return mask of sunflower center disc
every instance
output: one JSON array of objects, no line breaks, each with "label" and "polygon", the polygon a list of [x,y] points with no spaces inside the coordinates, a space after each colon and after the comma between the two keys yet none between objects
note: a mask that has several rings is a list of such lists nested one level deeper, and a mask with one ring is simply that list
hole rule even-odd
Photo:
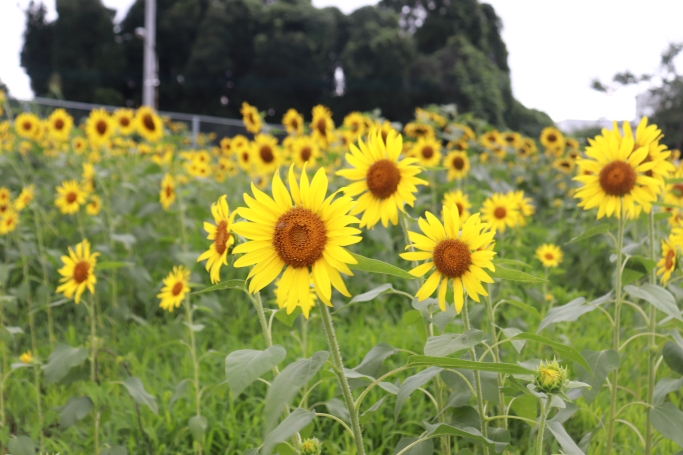
[{"label": "sunflower center disc", "polygon": [[24,130],[28,131],[32,129],[32,123],[28,122],[24,122],[23,125],[22,124]]},{"label": "sunflower center disc", "polygon": [[172,293],[174,296],[178,296],[181,292],[183,290],[184,286],[182,282],[177,282],[174,286],[172,290]]},{"label": "sunflower center disc", "polygon": [[171,197],[173,193],[173,187],[169,185],[170,186],[166,186],[165,191],[167,197]]},{"label": "sunflower center disc", "polygon": [[683,196],[683,184],[682,184],[678,183],[680,184],[674,184],[673,186],[673,190],[674,188],[673,194],[679,197]]},{"label": "sunflower center disc", "polygon": [[270,146],[262,146],[259,151],[260,156],[264,163],[271,163],[274,159],[274,155],[272,150]]},{"label": "sunflower center disc", "polygon": [[433,255],[435,265],[438,271],[447,277],[454,278],[462,276],[468,269],[471,263],[471,254],[467,245],[463,241],[452,239],[442,240],[435,248]]},{"label": "sunflower center disc", "polygon": [[77,194],[74,192],[69,192],[66,197],[67,202],[69,203],[73,203],[75,202],[77,198]]},{"label": "sunflower center disc", "polygon": [[247,152],[243,152],[242,155],[242,160],[246,163],[250,162],[249,161],[249,153]]},{"label": "sunflower center disc", "polygon": [[463,211],[463,205],[460,203],[455,203],[459,215],[462,215]]},{"label": "sunflower center disc", "polygon": [[143,123],[145,127],[146,128],[151,131],[155,131],[156,127],[152,117],[150,114],[145,114],[143,117]]},{"label": "sunflower center disc", "polygon": [[430,158],[434,155],[434,151],[432,147],[430,146],[424,146],[422,150],[422,155],[425,159],[429,159]]},{"label": "sunflower center disc", "polygon": [[301,158],[304,162],[308,161],[312,153],[310,147],[303,147],[301,151]]},{"label": "sunflower center disc", "polygon": [[666,256],[665,261],[665,268],[668,270],[673,268],[674,264],[675,251],[672,249],[673,250],[669,250]]},{"label": "sunflower center disc", "polygon": [[126,117],[122,117],[121,119],[120,117],[119,124],[124,127],[125,127],[129,126],[130,122],[130,120]]},{"label": "sunflower center disc", "polygon": [[464,160],[460,157],[456,157],[452,160],[452,164],[453,166],[456,170],[460,170],[464,168]]},{"label": "sunflower center disc", "polygon": [[101,135],[103,135],[106,133],[107,129],[107,124],[105,121],[101,120],[99,120],[96,124],[96,128],[97,132]]},{"label": "sunflower center disc", "polygon": [[297,130],[298,130],[298,122],[295,118],[294,120],[291,120],[291,124],[290,125],[292,129]]},{"label": "sunflower center disc", "polygon": [[312,266],[322,256],[327,240],[325,225],[319,216],[307,209],[300,207],[295,207],[281,215],[276,224],[273,239],[273,244],[281,260],[287,264],[296,268]]},{"label": "sunflower center disc", "polygon": [[504,219],[506,216],[507,212],[505,208],[503,207],[497,207],[494,211],[494,216],[499,219]]},{"label": "sunflower center disc", "polygon": [[227,248],[227,243],[230,237],[227,229],[228,223],[225,221],[220,221],[216,228],[216,231],[214,243],[216,252],[221,255],[224,253]]},{"label": "sunflower center disc", "polygon": [[55,129],[60,130],[62,130],[64,126],[64,121],[61,119],[57,119],[54,124]]},{"label": "sunflower center disc", "polygon": [[557,136],[553,134],[549,134],[547,137],[548,142],[553,143],[557,141]]},{"label": "sunflower center disc", "polygon": [[325,119],[324,118],[317,121],[319,122],[316,123],[316,127],[319,133],[324,136],[325,134],[326,136],[327,127],[327,123]]},{"label": "sunflower center disc", "polygon": [[635,185],[637,176],[634,169],[628,163],[621,161],[613,161],[606,165],[601,171],[599,175],[599,182],[601,187],[608,195],[617,196],[622,196],[630,192]]},{"label": "sunflower center disc", "polygon": [[74,268],[73,277],[74,281],[78,284],[82,283],[88,278],[89,270],[90,265],[88,261],[79,261]]},{"label": "sunflower center disc", "polygon": [[554,256],[550,253],[546,253],[545,256],[546,259],[549,260],[553,260],[554,258]]},{"label": "sunflower center disc", "polygon": [[400,172],[394,163],[386,159],[384,159],[374,163],[368,170],[366,176],[367,185],[372,194],[380,199],[384,199],[395,193],[400,182],[401,176]]}]

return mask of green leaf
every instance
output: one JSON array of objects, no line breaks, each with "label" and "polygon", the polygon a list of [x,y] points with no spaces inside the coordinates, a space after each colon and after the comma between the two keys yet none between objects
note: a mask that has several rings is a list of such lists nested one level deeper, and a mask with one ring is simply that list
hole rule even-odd
[{"label": "green leaf", "polygon": [[13,455],[35,455],[36,451],[35,445],[31,438],[27,436],[22,435],[20,436],[14,436],[10,438],[7,449]]},{"label": "green leaf", "polygon": [[459,368],[482,371],[488,371],[506,374],[528,374],[532,371],[519,365],[504,363],[498,363],[478,362],[459,359],[425,356],[414,355],[409,357],[406,366],[433,366],[447,368]]},{"label": "green leaf", "polygon": [[444,369],[436,367],[430,367],[408,378],[400,385],[396,401],[394,412],[394,416],[395,422],[398,418],[398,416],[405,402],[414,391],[431,380],[435,376]]},{"label": "green leaf", "polygon": [[656,262],[641,256],[630,256],[626,262],[622,276],[622,285],[625,286],[634,282],[643,276],[647,275],[656,265]]},{"label": "green leaf", "polygon": [[102,262],[98,262],[96,266],[97,271],[108,270],[117,269],[122,267],[131,266],[132,264],[133,263],[118,261],[106,261]]},{"label": "green leaf", "polygon": [[203,416],[196,415],[191,417],[188,421],[188,427],[195,441],[202,441],[207,428],[208,428],[208,422],[207,418]]},{"label": "green leaf", "polygon": [[348,303],[365,302],[370,301],[378,296],[388,290],[393,289],[391,284],[387,283],[377,287],[369,291],[351,298],[353,299]]},{"label": "green leaf", "polygon": [[543,283],[547,281],[545,279],[536,277],[527,273],[507,268],[497,265],[495,268],[495,272],[487,271],[487,272],[492,278],[496,278],[508,281],[513,281],[534,284]]},{"label": "green leaf", "polygon": [[52,384],[57,382],[66,377],[70,369],[79,365],[87,359],[88,353],[87,349],[83,348],[75,348],[65,344],[59,344],[50,355],[46,364],[42,367],[44,374],[46,384]]},{"label": "green leaf", "polygon": [[598,352],[589,350],[585,350],[581,353],[590,367],[590,371],[579,366],[577,368],[577,372],[582,381],[588,383],[592,389],[582,389],[581,392],[586,402],[590,404],[598,395],[602,389],[602,385],[610,372],[619,367],[620,363],[620,358],[618,353],[613,350],[604,350]]},{"label": "green leaf", "polygon": [[586,455],[578,446],[568,434],[560,422],[556,421],[546,421],[546,427],[548,428],[562,448],[564,453],[567,455]]},{"label": "green leaf", "polygon": [[502,451],[507,444],[503,444],[503,447],[499,451],[497,446],[500,444],[482,436],[479,430],[473,427],[457,428],[457,427],[445,424],[439,424],[431,425],[425,422],[425,427],[427,431],[427,436],[458,436],[485,446],[497,452]]},{"label": "green leaf", "polygon": [[662,352],[665,363],[674,371],[680,374],[683,374],[683,349],[679,346],[672,342],[667,342],[663,348]]},{"label": "green leaf", "polygon": [[146,391],[140,379],[134,376],[130,376],[121,384],[124,385],[135,402],[140,405],[146,405],[156,414],[158,414],[158,410],[155,397]]},{"label": "green leaf", "polygon": [[386,343],[378,343],[366,354],[360,364],[353,369],[354,371],[374,378],[378,377],[383,361],[388,357],[398,352],[398,350]]},{"label": "green leaf", "polygon": [[657,406],[650,411],[650,415],[653,427],[664,437],[677,443],[679,446],[683,447],[683,412],[671,403],[668,402]]},{"label": "green leaf", "polygon": [[226,378],[232,392],[233,398],[237,398],[248,386],[268,371],[272,369],[285,359],[286,355],[286,350],[278,344],[263,351],[257,350],[241,350],[230,353],[225,360],[225,366]]},{"label": "green leaf", "polygon": [[100,452],[100,455],[128,455],[128,451],[125,446],[117,445],[118,446],[113,446],[105,449]]},{"label": "green leaf", "polygon": [[573,238],[568,242],[564,245],[567,245],[581,241],[592,237],[597,235],[604,234],[608,232],[610,227],[608,224],[600,224],[585,231],[581,234]]},{"label": "green leaf", "polygon": [[188,379],[182,379],[176,386],[173,394],[169,403],[169,408],[173,406],[176,401],[183,397],[186,392],[188,386],[190,382]]},{"label": "green leaf", "polygon": [[8,278],[10,272],[14,266],[15,265],[11,264],[0,263],[0,287],[4,287],[4,285]]},{"label": "green leaf", "polygon": [[672,184],[683,183],[683,178],[671,178],[665,180],[666,184]]},{"label": "green leaf", "polygon": [[245,281],[241,279],[233,279],[231,280],[227,280],[214,285],[208,287],[201,290],[190,293],[190,295],[199,294],[221,290],[228,289],[238,289],[247,292],[245,285]]},{"label": "green leaf", "polygon": [[61,410],[59,414],[59,423],[62,430],[64,430],[74,425],[76,421],[81,419],[88,415],[93,405],[92,400],[88,396],[84,397],[77,397],[71,398]]},{"label": "green leaf", "polygon": [[500,265],[505,266],[509,266],[516,267],[514,266],[525,268],[532,268],[533,266],[518,260],[506,259],[502,259],[496,258],[494,261],[494,266],[497,266],[496,267]]},{"label": "green leaf", "polygon": [[289,365],[273,380],[265,398],[264,413],[264,425],[266,434],[272,430],[284,409],[293,399],[297,394],[299,390],[313,378],[329,357],[328,351],[318,351],[312,355],[310,359],[301,359],[294,362]]},{"label": "green leaf", "polygon": [[482,330],[472,329],[462,334],[454,334],[448,333],[438,336],[429,337],[424,348],[424,354],[428,356],[445,357],[453,353],[470,348],[480,343],[483,338],[483,334]]},{"label": "green leaf", "polygon": [[126,248],[126,249],[130,250],[133,244],[137,243],[137,239],[131,234],[111,234],[111,238],[116,241],[122,243],[123,243]]},{"label": "green leaf", "polygon": [[513,299],[505,299],[501,302],[514,306],[534,315],[535,316],[540,318],[540,314],[537,309],[530,305],[526,303]]},{"label": "green leaf", "polygon": [[677,391],[683,388],[683,378],[678,379],[668,378],[663,378],[655,384],[654,395],[654,402],[653,400],[655,406],[660,405],[664,402],[666,397],[669,393]]},{"label": "green leaf", "polygon": [[[432,439],[427,439],[414,446],[402,454],[405,455],[432,455],[434,452],[434,444]],[[416,438],[408,437],[400,439],[394,450],[394,455],[399,453],[408,446],[419,440]]]},{"label": "green leaf", "polygon": [[418,278],[412,275],[411,275],[406,271],[400,268],[382,261],[365,257],[357,254],[351,253],[352,256],[357,260],[358,264],[348,264],[349,268],[353,270],[357,270],[372,273],[382,274],[396,276],[408,280],[414,280]]},{"label": "green leaf", "polygon": [[277,444],[287,440],[295,434],[300,431],[312,422],[315,417],[315,411],[307,411],[301,408],[297,408],[274,429],[265,437],[262,450],[260,455],[270,455]]},{"label": "green leaf", "polygon": [[668,290],[656,285],[647,283],[638,287],[631,285],[625,286],[624,289],[632,297],[644,300],[650,303],[658,309],[668,315],[683,322],[683,317],[681,316],[681,312],[677,306],[674,297]]},{"label": "green leaf", "polygon": [[582,315],[594,311],[600,303],[605,303],[600,299],[587,304],[585,298],[579,297],[564,305],[550,309],[546,317],[541,322],[537,330],[538,333],[551,324],[559,322],[571,322],[577,320]]},{"label": "green leaf", "polygon": [[536,334],[525,332],[514,336],[514,339],[529,341],[532,341],[544,344],[551,347],[566,359],[576,362],[590,372],[593,371],[582,355],[577,350],[570,346],[553,341],[545,337]]},{"label": "green leaf", "polygon": [[297,306],[290,314],[287,314],[287,309],[285,308],[280,309],[275,312],[275,318],[284,324],[289,327],[293,326],[294,322],[299,315],[302,314],[301,307]]}]

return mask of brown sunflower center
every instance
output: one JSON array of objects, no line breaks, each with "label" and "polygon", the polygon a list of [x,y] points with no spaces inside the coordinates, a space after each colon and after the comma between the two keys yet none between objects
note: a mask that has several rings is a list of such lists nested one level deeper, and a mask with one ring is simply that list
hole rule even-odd
[{"label": "brown sunflower center", "polygon": [[311,148],[307,146],[305,147],[303,147],[300,153],[301,158],[304,162],[308,161],[311,156],[312,152]]},{"label": "brown sunflower center", "polygon": [[184,287],[184,284],[181,282],[176,282],[172,290],[172,292],[173,296],[177,296],[180,294]]},{"label": "brown sunflower center", "polygon": [[165,188],[165,192],[167,197],[171,197],[173,195],[173,191],[174,191],[172,186],[168,185]]},{"label": "brown sunflower center", "polygon": [[562,161],[560,164],[560,166],[565,168],[569,168],[571,167],[571,163],[567,161]]},{"label": "brown sunflower center", "polygon": [[216,228],[215,238],[214,243],[216,252],[221,255],[226,251],[227,247],[228,240],[230,239],[230,235],[227,229],[228,225],[227,221],[222,220],[224,221],[220,221]]},{"label": "brown sunflower center", "polygon": [[273,244],[280,259],[287,264],[295,268],[312,266],[322,255],[327,241],[326,228],[321,218],[310,210],[300,207],[295,207],[281,215],[276,223],[273,238]]},{"label": "brown sunflower center", "polygon": [[545,256],[546,259],[549,260],[553,260],[554,258],[553,254],[551,253],[546,253]]},{"label": "brown sunflower center", "polygon": [[242,160],[246,163],[250,162],[249,161],[249,153],[245,151],[245,152],[242,153]]},{"label": "brown sunflower center", "polygon": [[27,131],[31,130],[33,125],[32,124],[31,122],[27,121],[25,121],[22,125],[23,129]]},{"label": "brown sunflower center", "polygon": [[299,123],[297,119],[292,119],[290,122],[290,127],[295,130],[298,130],[299,126]]},{"label": "brown sunflower center", "polygon": [[142,122],[146,129],[150,131],[154,131],[156,130],[156,126],[153,119],[151,114],[145,114],[144,116],[143,114]]},{"label": "brown sunflower center", "polygon": [[433,157],[434,153],[434,149],[430,146],[426,146],[422,148],[422,156],[426,159]]},{"label": "brown sunflower center", "polygon": [[673,185],[673,189],[672,193],[676,196],[680,197],[683,196],[683,184],[679,183]]},{"label": "brown sunflower center", "polygon": [[0,205],[0,214],[2,214],[6,212],[8,208],[8,206],[6,205]]},{"label": "brown sunflower center", "polygon": [[65,125],[64,120],[60,118],[61,119],[56,119],[56,121],[54,123],[54,128],[57,130],[61,130],[63,129]]},{"label": "brown sunflower center", "polygon": [[273,151],[271,147],[267,145],[263,145],[265,146],[260,147],[259,152],[261,158],[263,162],[268,163],[268,164],[274,161],[274,156]]},{"label": "brown sunflower center", "polygon": [[100,135],[104,135],[107,131],[108,126],[106,122],[104,120],[100,120],[96,123],[95,128],[96,126],[96,130]]},{"label": "brown sunflower center", "polygon": [[452,161],[452,163],[453,167],[457,170],[462,170],[464,167],[465,163],[463,158],[459,157],[455,157]]},{"label": "brown sunflower center", "polygon": [[77,194],[74,192],[70,192],[66,195],[66,199],[68,203],[74,203],[77,199]]},{"label": "brown sunflower center", "polygon": [[119,124],[124,127],[128,127],[130,123],[130,119],[127,117],[121,117],[119,120]]},{"label": "brown sunflower center", "polygon": [[552,133],[547,136],[547,141],[551,143],[553,143],[557,141],[558,139],[556,135]]},{"label": "brown sunflower center", "polygon": [[356,122],[353,122],[351,125],[351,131],[355,133],[360,129],[360,123]]},{"label": "brown sunflower center", "polygon": [[318,120],[316,124],[316,128],[321,135],[325,136],[327,131],[327,124],[326,119],[323,118]]},{"label": "brown sunflower center", "polygon": [[386,144],[387,138],[389,133],[390,132],[384,129],[381,132],[382,139],[385,144]]},{"label": "brown sunflower center", "polygon": [[606,165],[601,171],[599,175],[599,183],[602,188],[608,195],[617,196],[623,196],[631,191],[635,185],[637,176],[634,169],[627,163],[623,161],[613,161]]},{"label": "brown sunflower center", "polygon": [[669,270],[673,268],[674,264],[675,252],[676,251],[672,249],[670,250],[669,250],[665,258],[665,269]]},{"label": "brown sunflower center", "polygon": [[506,142],[511,144],[511,143],[515,142],[515,140],[514,136],[508,135],[510,136],[506,136],[505,139]]},{"label": "brown sunflower center", "polygon": [[78,284],[83,283],[88,277],[89,273],[90,265],[88,261],[82,260],[75,265],[73,273],[73,277],[74,281]]},{"label": "brown sunflower center", "polygon": [[454,278],[462,276],[468,269],[471,263],[471,254],[468,246],[463,241],[452,239],[442,240],[435,248],[433,255],[435,265],[438,271],[449,278]]},{"label": "brown sunflower center", "polygon": [[498,219],[503,219],[506,217],[507,211],[504,207],[496,207],[496,209],[494,211],[494,216]]},{"label": "brown sunflower center", "polygon": [[372,194],[380,199],[384,199],[395,193],[400,182],[401,176],[400,172],[395,164],[387,159],[383,159],[374,163],[368,170],[366,176],[367,185]]},{"label": "brown sunflower center", "polygon": [[458,202],[459,203],[455,203],[459,215],[462,215],[463,213],[464,208],[462,204]]}]

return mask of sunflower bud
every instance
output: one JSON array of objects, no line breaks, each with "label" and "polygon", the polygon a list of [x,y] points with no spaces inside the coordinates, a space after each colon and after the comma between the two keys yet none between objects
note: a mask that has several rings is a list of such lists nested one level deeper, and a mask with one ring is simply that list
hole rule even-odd
[{"label": "sunflower bud", "polygon": [[316,438],[310,438],[312,439],[307,439],[302,443],[300,453],[302,455],[320,455],[322,448],[322,443]]},{"label": "sunflower bud", "polygon": [[556,360],[551,361],[553,362],[541,362],[536,372],[534,379],[534,383],[539,391],[544,393],[555,394],[563,392],[568,382],[567,373],[567,369],[560,366]]}]

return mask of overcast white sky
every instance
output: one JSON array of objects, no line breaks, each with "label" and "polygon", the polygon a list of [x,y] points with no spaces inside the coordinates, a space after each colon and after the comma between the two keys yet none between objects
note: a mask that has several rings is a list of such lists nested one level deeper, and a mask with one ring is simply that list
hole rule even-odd
[{"label": "overcast white sky", "polygon": [[[514,96],[527,106],[545,111],[556,121],[568,119],[632,119],[635,115],[635,88],[622,89],[609,96],[595,92],[588,87],[595,76],[608,83],[614,73],[625,70],[638,74],[655,71],[661,53],[671,41],[683,41],[683,29],[680,25],[680,19],[683,15],[683,0],[649,0],[646,4],[639,0],[580,0],[564,1],[532,0],[487,0],[494,6],[504,25],[503,38],[508,48]],[[24,12],[30,0],[0,0],[0,80],[7,84],[12,94],[18,98],[27,99],[32,97],[28,78],[19,64],[19,54],[23,41]],[[378,0],[312,0],[317,7],[334,5],[348,13],[363,5],[375,4]],[[123,17],[134,0],[103,0],[104,5],[117,10],[117,21]],[[54,18],[55,0],[44,0]]]}]

